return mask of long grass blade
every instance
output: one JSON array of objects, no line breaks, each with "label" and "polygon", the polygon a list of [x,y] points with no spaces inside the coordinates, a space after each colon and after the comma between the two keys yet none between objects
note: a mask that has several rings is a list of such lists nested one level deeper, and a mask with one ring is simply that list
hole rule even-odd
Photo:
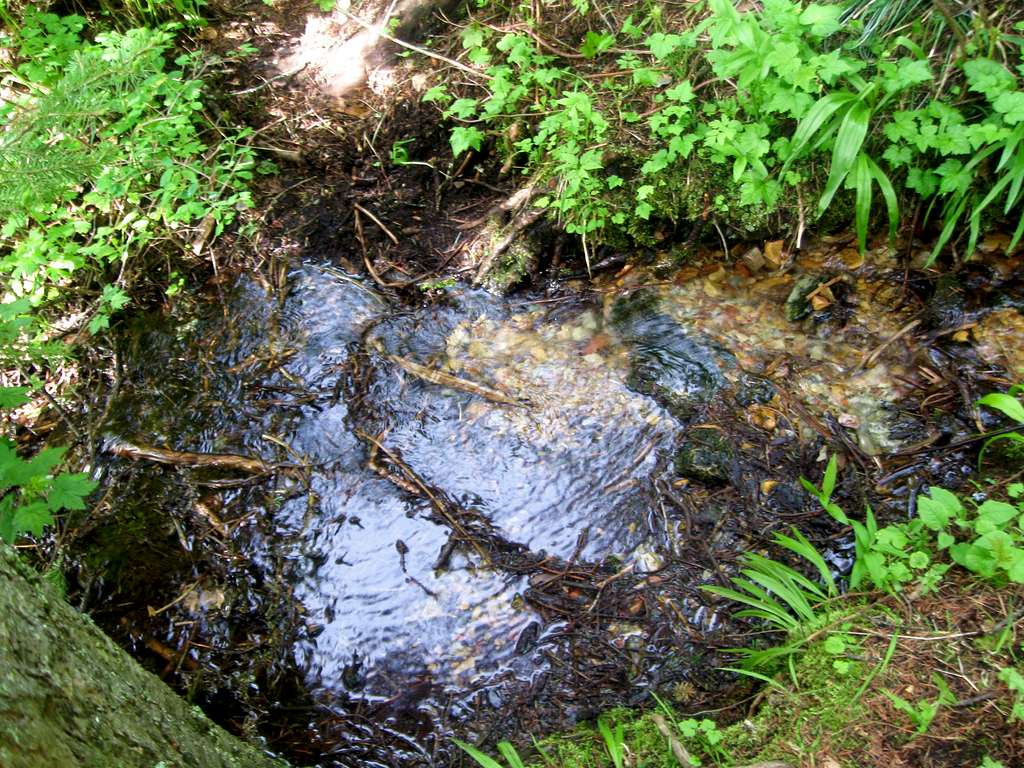
[{"label": "long grass blade", "polygon": [[866,251],[867,233],[871,213],[872,197],[872,179],[867,156],[862,152],[858,154],[853,170],[853,186],[855,190],[855,227],[859,249],[862,253]]},{"label": "long grass blade", "polygon": [[829,598],[838,595],[838,589],[835,583],[834,578],[826,562],[819,552],[799,530],[792,528],[792,537],[779,533],[774,534],[775,541],[780,545],[802,557],[812,564],[818,571],[826,588]]},{"label": "long grass blade", "polygon": [[857,99],[856,94],[846,91],[839,91],[827,95],[818,100],[809,110],[799,124],[793,138],[793,148],[783,167],[784,172],[791,163],[800,157],[808,145],[837,110]]},{"label": "long grass blade", "polygon": [[889,178],[881,168],[869,157],[865,155],[872,177],[877,184],[885,202],[888,215],[889,229],[888,237],[890,244],[894,241],[898,230],[899,222],[899,208],[898,199],[893,186]]},{"label": "long grass blade", "polygon": [[484,768],[504,768],[500,763],[473,746],[457,739],[453,739],[454,743],[461,749],[467,753],[474,761]]},{"label": "long grass blade", "polygon": [[819,215],[827,209],[839,187],[853,168],[856,159],[861,150],[870,123],[871,111],[867,104],[858,99],[850,107],[844,116],[839,128],[834,144],[830,174],[818,206]]}]

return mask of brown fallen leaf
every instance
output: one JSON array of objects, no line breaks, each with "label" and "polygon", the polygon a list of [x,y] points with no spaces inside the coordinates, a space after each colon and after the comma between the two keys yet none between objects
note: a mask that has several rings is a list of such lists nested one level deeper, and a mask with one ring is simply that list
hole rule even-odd
[{"label": "brown fallen leaf", "polygon": [[604,333],[596,333],[579,353],[584,356],[599,352],[610,344],[611,340],[610,336]]}]

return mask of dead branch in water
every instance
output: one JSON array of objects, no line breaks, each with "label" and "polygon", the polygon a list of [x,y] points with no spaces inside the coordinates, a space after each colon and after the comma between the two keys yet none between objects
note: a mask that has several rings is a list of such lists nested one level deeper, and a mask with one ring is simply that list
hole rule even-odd
[{"label": "dead branch in water", "polygon": [[273,468],[259,459],[233,454],[202,453],[168,450],[142,444],[134,444],[118,438],[109,438],[103,442],[103,449],[106,453],[135,461],[146,461],[175,466],[222,469],[238,471],[253,475],[267,474]]},{"label": "dead branch in water", "polygon": [[427,382],[473,394],[489,401],[507,405],[522,406],[522,402],[505,393],[468,380],[427,367],[401,357],[393,355],[386,355],[387,359],[396,364],[407,372]]}]

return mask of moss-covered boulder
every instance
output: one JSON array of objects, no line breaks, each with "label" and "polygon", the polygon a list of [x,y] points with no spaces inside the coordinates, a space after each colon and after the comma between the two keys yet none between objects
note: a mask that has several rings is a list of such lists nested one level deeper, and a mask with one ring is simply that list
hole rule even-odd
[{"label": "moss-covered boulder", "polygon": [[675,470],[679,476],[704,483],[715,484],[727,482],[730,478],[735,453],[721,429],[710,427],[698,427],[688,430],[675,456]]}]

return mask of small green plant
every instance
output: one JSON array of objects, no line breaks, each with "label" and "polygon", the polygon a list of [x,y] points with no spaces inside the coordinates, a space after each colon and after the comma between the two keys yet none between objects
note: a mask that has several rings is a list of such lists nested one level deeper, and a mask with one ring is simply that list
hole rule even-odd
[{"label": "small green plant", "polygon": [[795,656],[801,652],[813,630],[825,622],[828,613],[820,607],[838,596],[838,588],[825,560],[809,541],[794,528],[791,536],[774,533],[774,543],[796,554],[813,567],[822,580],[820,585],[790,566],[755,553],[746,553],[741,560],[740,575],[731,577],[733,588],[710,585],[701,586],[703,590],[735,601],[747,606],[734,615],[764,620],[770,627],[788,634],[785,642],[766,648],[738,648],[729,650],[741,657],[741,668],[728,670],[739,672],[767,681],[765,677],[755,670],[774,666],[780,660],[785,660],[794,676]]},{"label": "small green plant", "polygon": [[[501,763],[475,747],[457,739],[453,739],[454,743],[471,757],[476,763],[484,768],[505,768]],[[525,765],[515,748],[508,741],[501,741],[498,745],[498,750],[507,762],[508,768],[525,768]]]},{"label": "small green plant", "polygon": [[[903,526],[897,525],[880,528],[870,507],[866,509],[864,522],[850,518],[831,498],[837,478],[838,466],[836,456],[831,456],[820,489],[803,477],[800,482],[819,502],[827,513],[839,523],[851,526],[854,532],[855,560],[849,578],[850,587],[856,589],[866,581],[883,590],[896,592],[912,581],[926,591],[934,587],[949,568],[948,564],[933,562],[932,543],[921,520]],[[923,497],[918,503],[919,511],[922,503],[927,507],[931,500]],[[937,489],[943,499],[945,491]]]},{"label": "small green plant", "polygon": [[439,279],[425,280],[416,284],[419,290],[425,293],[446,291],[456,286],[458,281],[454,278],[437,278]]},{"label": "small green plant", "polygon": [[[197,55],[180,55],[168,66],[174,33],[171,28],[100,32],[91,43],[83,39],[84,19],[30,11],[26,11],[18,39],[18,57],[8,79],[14,94],[0,109],[0,272],[9,298],[28,300],[36,320],[42,323],[91,295],[87,329],[96,334],[108,325],[112,316],[129,303],[134,284],[155,279],[149,265],[173,264],[171,256],[194,258],[208,238],[218,235],[252,201],[247,187],[255,172],[271,169],[258,166],[247,142],[250,131],[229,132],[208,147],[202,99],[203,83],[187,74],[202,67]],[[143,257],[157,254],[161,257],[148,264]]]},{"label": "small green plant", "polygon": [[906,715],[915,727],[917,734],[925,734],[942,706],[950,706],[957,700],[942,677],[934,673],[931,678],[939,690],[939,695],[932,701],[921,700],[913,703],[888,690],[881,691],[888,698],[895,708]]},{"label": "small green plant", "polygon": [[[722,744],[724,736],[714,721],[706,718],[696,719],[692,717],[675,722],[680,734],[694,749],[710,756],[715,763],[719,764],[728,759],[728,754],[724,749]],[[702,764],[701,760],[691,754],[691,764],[699,766]]]},{"label": "small green plant", "polygon": [[[1015,385],[1005,393],[990,393],[979,399],[977,404],[999,411],[1012,421],[1024,427],[1024,406],[1016,396],[1019,392],[1024,392],[1024,385]],[[1004,434],[996,435],[985,441],[979,454],[978,463],[980,469],[985,453],[992,444],[1001,441],[1008,441],[1024,445],[1024,435],[1016,431],[1012,431]]]},{"label": "small green plant", "polygon": [[[53,515],[63,509],[80,510],[85,508],[84,499],[97,485],[83,473],[55,473],[55,469],[63,459],[65,448],[44,448],[29,460],[19,457],[12,442],[3,438],[0,442],[0,538],[12,545],[19,536],[26,534],[38,536],[54,521]],[[12,408],[29,401],[25,389],[0,388],[0,407]]]},{"label": "small green plant", "polygon": [[1013,701],[1011,713],[1009,720],[1011,723],[1017,721],[1024,721],[1024,677],[1018,669],[1011,667],[1007,667],[1000,670],[998,677],[1000,681],[1007,685],[1013,696]]},{"label": "small green plant", "polygon": [[[482,85],[455,96],[446,84],[432,87],[423,100],[437,102],[453,125],[450,138],[453,155],[483,150],[486,142],[534,182],[547,182],[539,204],[587,245],[624,234],[643,239],[658,221],[720,217],[745,230],[756,229],[783,211],[804,216],[804,197],[818,216],[851,203],[858,245],[865,250],[875,208],[884,211],[890,240],[900,224],[900,208],[916,196],[924,218],[939,218],[942,229],[932,259],[964,228],[970,252],[986,220],[1004,217],[1018,223],[1014,244],[1024,231],[1024,92],[1020,88],[1022,36],[989,28],[990,45],[971,40],[956,57],[931,56],[934,36],[947,33],[945,20],[932,18],[892,33],[877,4],[808,3],[780,0],[739,9],[733,0],[707,0],[705,11],[682,31],[665,31],[656,7],[638,21],[631,16],[617,30],[592,24],[575,47],[586,75],[520,31],[498,32],[472,20],[460,32],[465,59],[480,72]],[[879,36],[857,39],[862,31],[845,23],[851,15],[869,17]],[[597,77],[601,70],[616,71],[617,77]],[[710,68],[710,77],[697,81],[702,68]]]},{"label": "small green plant", "polygon": [[617,722],[614,727],[610,726],[607,718],[602,717],[597,720],[598,729],[610,758],[615,768],[623,768],[626,764],[626,752],[624,724]]},{"label": "small green plant", "polygon": [[736,615],[762,619],[777,629],[792,632],[819,622],[821,616],[816,609],[817,605],[837,596],[838,590],[827,564],[810,542],[794,528],[792,537],[777,533],[773,537],[775,543],[797,554],[814,566],[822,580],[823,586],[812,581],[792,567],[755,553],[746,553],[742,559],[741,576],[731,578],[735,589],[712,585],[701,587],[706,591],[734,600],[748,606]]}]

